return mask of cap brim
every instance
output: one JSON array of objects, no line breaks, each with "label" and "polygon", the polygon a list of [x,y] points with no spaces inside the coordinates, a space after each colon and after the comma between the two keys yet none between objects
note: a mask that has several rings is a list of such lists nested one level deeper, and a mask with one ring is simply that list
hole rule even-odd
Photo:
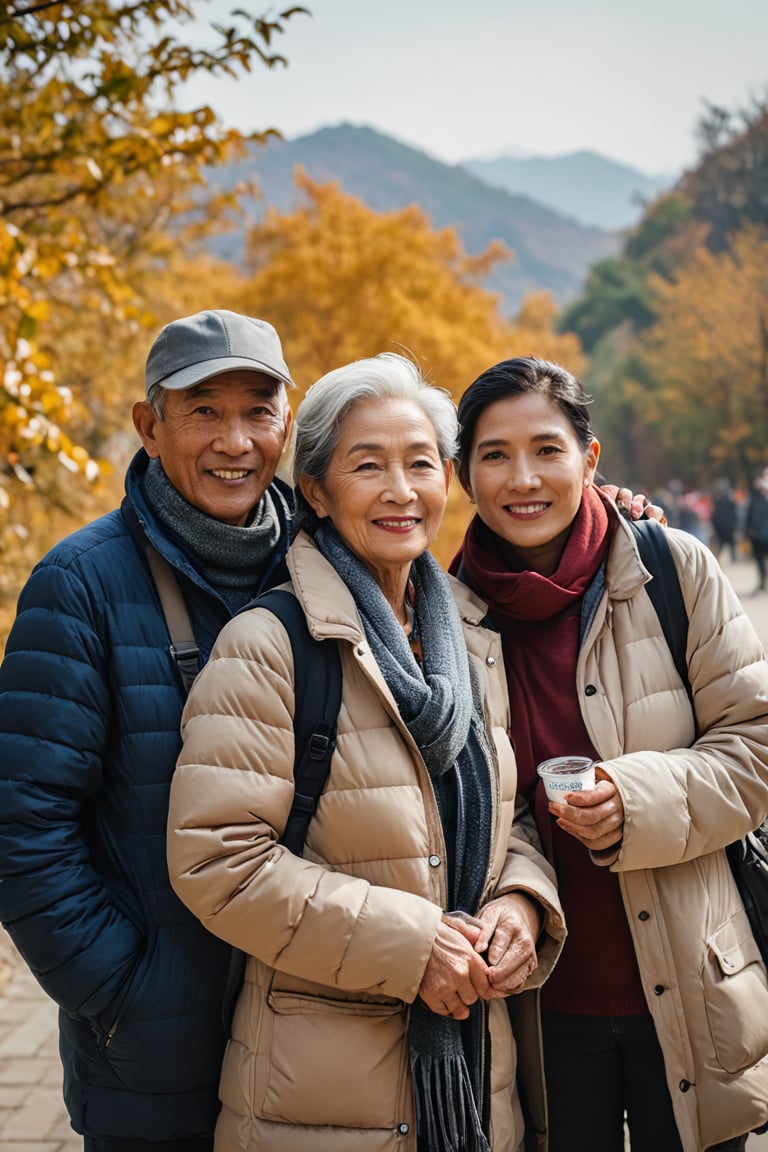
[{"label": "cap brim", "polygon": [[214,376],[241,370],[246,370],[262,373],[280,381],[290,388],[297,387],[289,375],[267,364],[250,358],[229,357],[207,360],[187,367],[157,382],[164,388],[171,391],[185,390],[203,382]]}]

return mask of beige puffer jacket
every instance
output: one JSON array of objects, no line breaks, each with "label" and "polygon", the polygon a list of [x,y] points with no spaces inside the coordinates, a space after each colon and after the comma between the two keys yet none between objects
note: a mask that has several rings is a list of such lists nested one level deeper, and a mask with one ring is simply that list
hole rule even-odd
[{"label": "beige puffer jacket", "polygon": [[[315,636],[340,640],[343,691],[330,778],[308,832],[303,859],[277,845],[293,800],[293,674],[290,644],[281,624],[265,609],[253,608],[226,625],[192,691],[183,717],[184,746],[172,785],[169,821],[169,868],[175,891],[211,931],[250,954],[244,988],[239,999],[221,1081],[222,1110],[216,1136],[216,1152],[414,1152],[416,1144],[407,1037],[408,1007],[417,994],[445,902],[444,845],[434,795],[424,764],[369,649],[350,593],[307,537],[301,534],[288,555],[293,587]],[[462,585],[453,582],[472,660],[482,686],[497,759],[491,862],[485,899],[516,889],[534,894],[547,910],[537,969],[526,987],[540,986],[553,964],[565,935],[551,870],[535,851],[511,832],[517,770],[506,733],[508,712],[498,635],[479,626],[486,607]],[[504,1001],[491,1003],[494,1152],[516,1152],[524,1137],[515,1084],[515,1049]]]},{"label": "beige puffer jacket", "polygon": [[595,859],[617,870],[645,991],[664,1054],[668,1083],[685,1152],[696,1152],[768,1121],[768,983],[723,848],[758,825],[768,815],[768,665],[758,637],[712,553],[688,533],[668,531],[689,618],[688,664],[700,735],[695,741],[694,719],[655,612],[643,587],[648,577],[626,524],[620,521],[607,562],[607,584],[578,660],[577,685],[586,726],[603,766],[620,790],[626,816],[621,850]]}]

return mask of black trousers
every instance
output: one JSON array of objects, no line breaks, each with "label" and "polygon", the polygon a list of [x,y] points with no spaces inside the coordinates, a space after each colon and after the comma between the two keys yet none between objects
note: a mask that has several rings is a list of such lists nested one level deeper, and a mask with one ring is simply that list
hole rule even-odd
[{"label": "black trousers", "polygon": [[124,1139],[117,1137],[98,1137],[84,1136],[84,1152],[213,1152],[213,1136],[206,1138],[196,1138],[161,1141],[155,1141]]},{"label": "black trousers", "polygon": [[[652,1019],[648,1014],[619,1017],[582,1016],[546,1011],[542,1013],[545,1073],[549,1107],[549,1152],[625,1152],[625,1113],[630,1136],[631,1152],[683,1152],[665,1076],[663,1059]],[[746,1143],[746,1135],[712,1147],[708,1152],[742,1152]]]},{"label": "black trousers", "polygon": [[755,539],[750,540],[753,556],[757,567],[758,583],[758,588],[763,591],[766,586],[766,562],[768,558],[768,541],[762,541]]}]

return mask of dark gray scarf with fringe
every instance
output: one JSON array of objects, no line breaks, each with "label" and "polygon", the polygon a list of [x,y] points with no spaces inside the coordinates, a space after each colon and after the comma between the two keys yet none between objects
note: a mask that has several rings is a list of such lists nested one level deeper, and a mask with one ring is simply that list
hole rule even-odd
[{"label": "dark gray scarf with fringe", "polygon": [[[423,663],[420,668],[401,626],[371,573],[351,552],[327,521],[315,530],[314,541],[353,594],[369,644],[406,724],[424,758],[437,799],[448,857],[448,908],[475,914],[482,892],[489,860],[492,808],[490,774],[491,755],[484,726],[479,688],[472,675],[458,612],[447,578],[429,552],[412,565],[411,576],[415,589],[415,618],[422,645]],[[486,1003],[473,1004],[468,1021],[457,1021],[432,1013],[420,999],[412,1006],[409,1035],[417,1120],[419,1152],[489,1152],[490,1090],[489,1041]]]}]

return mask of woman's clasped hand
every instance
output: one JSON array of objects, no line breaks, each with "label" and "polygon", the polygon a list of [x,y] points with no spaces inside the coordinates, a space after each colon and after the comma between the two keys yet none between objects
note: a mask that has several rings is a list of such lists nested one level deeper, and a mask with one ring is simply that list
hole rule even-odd
[{"label": "woman's clasped hand", "polygon": [[497,898],[485,905],[476,918],[444,913],[418,994],[432,1011],[465,1020],[470,1005],[481,999],[501,998],[519,991],[537,967],[536,941],[541,927],[541,911],[536,902],[518,893]]}]

